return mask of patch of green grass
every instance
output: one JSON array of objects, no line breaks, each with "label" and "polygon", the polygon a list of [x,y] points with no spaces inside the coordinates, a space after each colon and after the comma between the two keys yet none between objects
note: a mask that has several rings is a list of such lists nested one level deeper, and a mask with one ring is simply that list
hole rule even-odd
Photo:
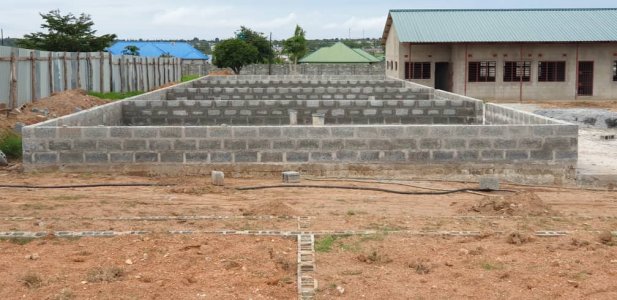
[{"label": "patch of green grass", "polygon": [[495,270],[500,270],[504,269],[504,265],[500,263],[496,263],[484,262],[481,266],[483,269],[488,271]]},{"label": "patch of green grass", "polygon": [[181,77],[181,82],[185,82],[189,81],[194,80],[201,77],[201,75],[185,75]]},{"label": "patch of green grass", "polygon": [[134,91],[130,92],[110,92],[106,93],[94,92],[89,92],[88,95],[89,95],[103,99],[105,99],[114,101],[123,99],[136,96],[145,93],[142,91]]},{"label": "patch of green grass", "polygon": [[29,243],[35,240],[35,238],[29,237],[12,237],[10,238],[0,238],[0,240],[5,241],[6,241],[19,245],[24,245]]},{"label": "patch of green grass", "polygon": [[330,252],[336,239],[336,237],[329,235],[327,235],[315,241],[315,251],[318,252]]},{"label": "patch of green grass", "polygon": [[12,133],[7,133],[0,136],[0,150],[9,158],[18,159],[22,157],[22,139],[19,135]]}]

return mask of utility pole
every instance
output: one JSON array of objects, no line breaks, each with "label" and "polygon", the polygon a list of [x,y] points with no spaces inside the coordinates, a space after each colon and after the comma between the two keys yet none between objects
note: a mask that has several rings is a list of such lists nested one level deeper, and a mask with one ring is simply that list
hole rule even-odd
[{"label": "utility pole", "polygon": [[272,62],[274,54],[274,51],[272,43],[272,32],[270,32],[270,37],[269,41],[270,45],[270,48],[272,52],[272,54],[269,58],[268,75],[272,75]]},{"label": "utility pole", "polygon": [[348,37],[350,41],[351,39],[351,28],[349,28],[349,32]]},{"label": "utility pole", "polygon": [[4,29],[0,28],[0,45],[4,46],[4,41],[3,30]]}]

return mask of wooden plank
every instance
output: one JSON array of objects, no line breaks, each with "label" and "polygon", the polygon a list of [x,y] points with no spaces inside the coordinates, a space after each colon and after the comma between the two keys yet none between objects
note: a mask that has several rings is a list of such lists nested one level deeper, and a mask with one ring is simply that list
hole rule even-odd
[{"label": "wooden plank", "polygon": [[99,92],[103,93],[104,91],[104,59],[105,61],[104,53],[105,52],[101,51],[99,53],[99,86],[100,84]]},{"label": "wooden plank", "polygon": [[37,63],[35,57],[35,53],[33,50],[30,54],[31,62],[31,98],[33,103],[37,98],[36,91],[37,82],[36,73],[36,65]]},{"label": "wooden plank", "polygon": [[146,82],[146,86],[144,91],[150,91],[150,83],[149,68],[149,64],[147,56],[146,58],[145,56],[146,74],[145,72],[146,79],[145,84]]},{"label": "wooden plank", "polygon": [[17,98],[18,94],[17,87],[17,60],[14,52],[11,53],[10,68],[10,73],[11,71],[10,78],[10,104],[9,109],[13,109],[17,108]]},{"label": "wooden plank", "polygon": [[67,75],[68,77],[67,62],[67,52],[64,52],[63,59],[63,78],[64,84],[63,89],[59,90],[61,91],[69,89],[68,88],[68,80]]},{"label": "wooden plank", "polygon": [[133,90],[136,91],[139,89],[139,76],[137,66],[137,60],[135,56],[132,57],[133,67]]},{"label": "wooden plank", "polygon": [[53,67],[52,52],[49,52],[48,68],[49,90],[49,96],[51,96],[53,94],[54,90],[53,91],[54,86],[53,79]]},{"label": "wooden plank", "polygon": [[109,75],[110,92],[114,92],[115,90],[113,76],[114,78],[114,72],[113,68],[114,64],[113,61],[113,57],[111,53],[108,54],[109,60]]},{"label": "wooden plank", "polygon": [[80,56],[80,52],[77,52],[77,77],[76,75],[77,83],[77,87],[78,89],[82,89],[81,78],[81,70],[80,65],[81,61]]},{"label": "wooden plank", "polygon": [[158,76],[157,87],[159,87],[163,84],[160,83],[162,82],[161,77],[161,72],[160,67],[161,69],[160,62],[161,58],[159,56],[157,59],[156,57],[157,70]]},{"label": "wooden plank", "polygon": [[120,92],[125,92],[124,82],[123,69],[123,57],[120,57],[119,62],[119,70],[120,88]]},{"label": "wooden plank", "polygon": [[88,52],[86,55],[87,68],[88,74],[87,83],[87,87],[88,91],[93,91],[94,89],[93,83],[94,79],[94,74],[92,66],[92,58],[90,53]]}]

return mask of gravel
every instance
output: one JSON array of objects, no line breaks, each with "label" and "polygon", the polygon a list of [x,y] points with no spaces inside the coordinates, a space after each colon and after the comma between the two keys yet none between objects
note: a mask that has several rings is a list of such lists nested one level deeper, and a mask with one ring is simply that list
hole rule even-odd
[{"label": "gravel", "polygon": [[617,128],[617,113],[602,109],[544,109],[534,111],[534,113],[544,116],[573,123],[577,123],[590,128],[599,128],[606,129]]}]

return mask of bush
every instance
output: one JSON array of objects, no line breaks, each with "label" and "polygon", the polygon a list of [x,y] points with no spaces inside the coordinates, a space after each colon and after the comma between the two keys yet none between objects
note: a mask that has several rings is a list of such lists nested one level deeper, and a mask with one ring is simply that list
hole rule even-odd
[{"label": "bush", "polygon": [[0,150],[9,158],[17,159],[21,158],[22,154],[22,141],[21,136],[13,133],[7,133],[0,136]]}]

